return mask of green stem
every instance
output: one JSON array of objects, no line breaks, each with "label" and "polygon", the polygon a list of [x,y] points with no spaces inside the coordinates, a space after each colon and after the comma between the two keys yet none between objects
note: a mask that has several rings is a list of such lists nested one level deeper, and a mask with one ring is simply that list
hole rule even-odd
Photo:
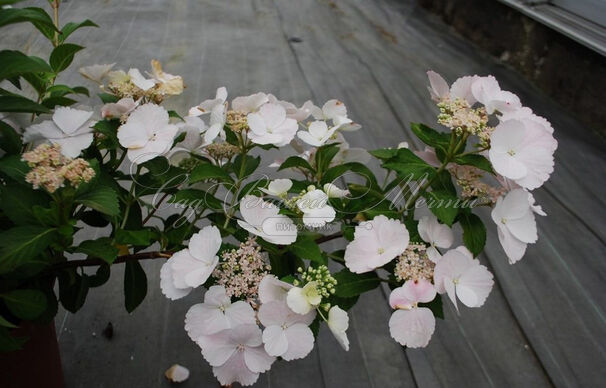
[{"label": "green stem", "polygon": [[137,169],[133,180],[129,191],[128,200],[127,198],[125,213],[122,222],[119,229],[123,229],[125,227],[128,217],[133,201],[133,197],[134,191],[136,184],[137,179],[139,176],[141,170],[141,166],[137,166]]}]

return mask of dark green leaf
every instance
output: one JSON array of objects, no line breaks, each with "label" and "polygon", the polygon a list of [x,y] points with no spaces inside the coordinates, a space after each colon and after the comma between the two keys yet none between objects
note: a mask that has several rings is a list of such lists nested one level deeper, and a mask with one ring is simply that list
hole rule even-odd
[{"label": "dark green leaf", "polygon": [[0,112],[30,113],[48,113],[51,111],[45,106],[37,103],[24,97],[10,96],[0,96]]},{"label": "dark green leaf", "polygon": [[117,216],[119,213],[119,207],[117,193],[109,187],[99,186],[92,189],[91,191],[83,193],[76,198],[76,202],[110,216]]},{"label": "dark green leaf", "polygon": [[454,162],[461,165],[469,165],[473,166],[490,173],[495,174],[490,161],[483,156],[478,154],[470,154],[462,156],[455,157]]},{"label": "dark green leaf", "polygon": [[480,218],[467,209],[460,212],[458,219],[463,230],[463,240],[464,244],[472,253],[475,256],[479,255],[484,248],[486,241],[486,228]]},{"label": "dark green leaf", "polygon": [[105,237],[94,240],[87,240],[82,242],[74,251],[79,252],[86,254],[91,257],[98,258],[102,259],[109,264],[112,264],[117,257],[118,253],[118,249],[112,244],[112,240],[108,237]]},{"label": "dark green leaf", "polygon": [[176,118],[182,121],[184,121],[183,117],[180,116],[177,112],[173,110],[169,110],[168,113],[170,118]]},{"label": "dark green leaf", "polygon": [[398,174],[398,176],[404,179],[431,179],[436,172],[435,168],[431,166],[417,156],[410,150],[405,148],[400,148],[397,153],[396,156],[386,161],[382,166],[385,168],[393,170]]},{"label": "dark green leaf", "polygon": [[88,275],[80,275],[71,270],[62,272],[59,276],[59,298],[64,308],[73,313],[77,312],[84,304],[89,288]]},{"label": "dark green leaf", "polygon": [[42,100],[41,104],[46,107],[50,109],[54,109],[57,106],[70,106],[76,103],[77,101],[73,99],[65,97],[57,96],[53,96],[55,97],[50,97],[43,100]]},{"label": "dark green leaf", "polygon": [[0,326],[0,352],[8,352],[15,351],[21,349],[24,343],[27,342],[27,338],[23,337],[15,337],[11,335],[10,331],[6,328]]},{"label": "dark green leaf", "polygon": [[31,260],[35,260],[45,248],[49,246],[56,238],[56,229],[29,225],[30,226],[18,226],[0,233],[0,273],[5,273]]},{"label": "dark green leaf", "polygon": [[97,24],[88,19],[84,21],[79,23],[69,22],[64,25],[59,36],[59,43],[63,43],[74,31],[80,28],[87,27],[99,27]]},{"label": "dark green leaf", "polygon": [[333,159],[339,151],[339,143],[332,143],[334,144],[329,144],[321,146],[316,151],[315,155],[315,159],[316,167],[318,171],[325,171],[328,167]]},{"label": "dark green leaf", "polygon": [[40,291],[31,289],[17,289],[0,295],[1,296],[9,310],[17,317],[26,320],[33,320],[43,313],[47,305],[46,295]]},{"label": "dark green leaf", "polygon": [[288,246],[288,250],[298,257],[302,259],[310,260],[319,264],[326,264],[327,262],[326,258],[324,257],[320,248],[313,238],[308,237],[301,234],[300,233],[297,239],[293,244]]},{"label": "dark green leaf", "polygon": [[182,207],[189,207],[200,211],[207,207],[216,210],[224,209],[223,208],[224,203],[206,191],[197,189],[183,189],[176,192],[168,201],[170,203],[174,203],[179,205]]},{"label": "dark green leaf", "polygon": [[193,169],[190,175],[189,183],[191,184],[205,180],[214,179],[221,181],[229,182],[233,182],[233,180],[225,170],[218,166],[210,164],[200,164]]},{"label": "dark green leaf", "polygon": [[96,271],[95,275],[89,276],[88,283],[90,288],[98,287],[104,284],[109,280],[111,272],[109,264],[104,264],[100,265]]},{"label": "dark green leaf", "polygon": [[340,164],[328,169],[322,177],[321,183],[332,183],[341,186],[336,181],[340,178],[347,178],[349,172],[352,172],[366,179],[368,186],[378,190],[379,187],[376,178],[372,171],[368,167],[361,163],[355,162],[349,162],[351,163]]},{"label": "dark green leaf", "polygon": [[[10,8],[0,9],[0,27],[10,24],[25,22],[30,22],[35,25],[39,30],[42,25],[46,30],[41,32],[45,33],[49,30],[56,30],[53,21],[46,11],[41,8],[35,7],[27,7],[25,8]],[[14,3],[12,1],[5,4],[8,4]]]},{"label": "dark green leaf", "polygon": [[249,176],[256,170],[259,165],[261,161],[261,156],[254,157],[248,154],[244,159],[239,153],[234,159],[233,164],[233,168],[234,172],[238,178],[242,179]]},{"label": "dark green leaf", "polygon": [[423,124],[417,123],[411,123],[411,128],[412,130],[422,142],[426,144],[435,149],[439,149],[444,152],[447,152],[450,142],[451,135],[449,133],[445,133],[439,132]]},{"label": "dark green leaf", "polygon": [[104,227],[108,225],[110,221],[101,213],[95,210],[88,210],[83,212],[81,216],[81,220],[88,225],[95,227]]},{"label": "dark green leaf", "polygon": [[18,225],[36,224],[40,223],[33,213],[33,206],[50,203],[50,197],[40,190],[34,190],[30,187],[15,184],[12,184],[1,187],[1,192],[0,208],[12,222]]},{"label": "dark green leaf", "polygon": [[52,71],[51,67],[41,58],[33,56],[28,56],[18,51],[8,50],[0,51],[0,63],[2,63],[2,67],[0,67],[0,80],[17,76],[29,73],[48,72]]},{"label": "dark green leaf", "polygon": [[130,314],[144,299],[147,292],[147,278],[143,269],[138,261],[127,261],[126,264],[124,279],[125,305],[126,309]]},{"label": "dark green leaf", "polygon": [[394,148],[387,148],[383,149],[379,149],[368,151],[369,153],[379,159],[384,160],[384,161],[392,158],[396,156],[397,154],[398,149]]},{"label": "dark green leaf", "polygon": [[56,74],[64,70],[70,65],[74,58],[75,53],[85,48],[75,44],[68,43],[64,43],[54,48],[50,56],[49,60],[51,67]]},{"label": "dark green leaf", "polygon": [[[20,183],[25,184],[25,177],[30,169],[26,162],[22,161],[20,155],[9,155],[0,159],[0,172],[15,181]],[[30,188],[29,184],[27,184]]]},{"label": "dark green leaf", "polygon": [[314,172],[314,170],[308,162],[304,159],[300,157],[296,156],[292,156],[288,158],[279,166],[278,171],[288,168],[299,168],[312,172]]},{"label": "dark green leaf", "polygon": [[381,281],[375,272],[370,272],[362,274],[356,274],[351,272],[346,268],[345,268],[339,272],[338,272],[333,275],[337,282],[335,295],[344,298],[354,297],[377,287]]},{"label": "dark green leaf", "polygon": [[442,222],[451,227],[458,213],[461,203],[459,199],[451,194],[440,190],[434,190],[429,192],[426,192],[424,196],[428,207],[437,218]]},{"label": "dark green leaf", "polygon": [[0,148],[7,153],[5,154],[13,155],[20,154],[23,145],[20,137],[18,133],[9,125],[1,121],[0,122]]},{"label": "dark green leaf", "polygon": [[148,229],[134,230],[125,230],[117,229],[115,235],[115,240],[117,244],[131,245],[138,246],[147,246],[151,245],[151,241],[153,236],[152,231]]}]

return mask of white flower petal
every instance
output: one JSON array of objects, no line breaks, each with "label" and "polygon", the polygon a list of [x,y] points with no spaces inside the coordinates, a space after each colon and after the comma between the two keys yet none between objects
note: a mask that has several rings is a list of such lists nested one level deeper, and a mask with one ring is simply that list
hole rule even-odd
[{"label": "white flower petal", "polygon": [[168,298],[172,300],[176,300],[181,298],[187,295],[191,292],[193,288],[189,287],[183,288],[178,288],[174,286],[173,275],[171,265],[171,259],[170,259],[162,265],[160,273],[160,286],[163,294]]},{"label": "white flower petal", "polygon": [[426,347],[435,329],[435,318],[430,309],[422,307],[423,308],[414,308],[410,310],[398,310],[393,313],[389,321],[390,335],[401,345],[413,348]]}]

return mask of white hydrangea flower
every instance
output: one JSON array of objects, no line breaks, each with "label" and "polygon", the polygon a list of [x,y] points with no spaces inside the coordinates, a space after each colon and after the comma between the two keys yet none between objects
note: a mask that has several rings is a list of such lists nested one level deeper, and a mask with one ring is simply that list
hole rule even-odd
[{"label": "white hydrangea flower", "polygon": [[332,183],[326,183],[323,187],[323,191],[326,193],[329,198],[343,198],[350,194],[349,190],[344,190],[339,188],[339,187]]},{"label": "white hydrangea flower", "polygon": [[76,158],[81,152],[92,144],[93,140],[93,126],[97,122],[91,119],[93,112],[85,110],[76,109],[69,107],[57,107],[52,116],[52,120],[46,120],[38,124],[32,125],[25,130],[23,137],[23,141],[27,143],[38,140],[45,139],[53,143],[61,146],[61,153],[65,156],[71,158]]},{"label": "white hydrangea flower", "polygon": [[438,219],[433,214],[431,215],[422,217],[419,221],[418,226],[418,231],[421,238],[431,246],[427,247],[426,252],[430,260],[437,263],[441,256],[437,248],[450,248],[454,240],[454,235],[450,227],[439,223]]},{"label": "white hydrangea flower", "polygon": [[311,310],[315,308],[320,304],[322,297],[317,287],[317,283],[313,281],[306,284],[303,288],[297,287],[292,287],[287,294],[287,304],[290,309],[296,313],[303,315],[308,314]]},{"label": "white hydrangea flower", "polygon": [[294,137],[298,127],[296,120],[286,117],[286,111],[282,106],[275,104],[266,104],[261,106],[258,112],[248,114],[247,119],[250,130],[247,135],[253,143],[264,145],[271,144],[280,147],[288,144]]},{"label": "white hydrangea flower", "polygon": [[96,64],[88,66],[82,67],[78,70],[82,76],[99,84],[103,84],[103,79],[107,76],[115,64],[116,63],[110,64]]},{"label": "white hydrangea flower", "polygon": [[327,323],[329,328],[335,337],[338,343],[342,346],[345,351],[349,351],[349,341],[346,332],[349,326],[349,318],[347,313],[338,306],[334,306],[329,310]]},{"label": "white hydrangea flower", "polygon": [[292,220],[286,216],[279,213],[279,208],[273,204],[265,201],[258,197],[250,195],[246,195],[240,202],[240,210],[243,220],[237,221],[240,226],[249,232],[260,237],[266,241],[275,244],[284,245],[288,245],[296,241],[297,235],[297,230]]},{"label": "white hydrangea flower", "polygon": [[303,141],[308,144],[312,146],[319,147],[325,144],[329,140],[331,139],[337,129],[339,129],[339,126],[328,127],[325,121],[313,121],[309,126],[307,131],[298,131],[297,136]]},{"label": "white hydrangea flower", "polygon": [[275,179],[269,183],[268,188],[260,188],[258,189],[267,194],[279,197],[286,195],[293,184],[290,179]]},{"label": "white hydrangea flower", "polygon": [[403,346],[413,348],[426,347],[435,329],[435,317],[429,308],[425,307],[419,307],[417,303],[427,303],[432,301],[436,295],[436,291],[431,282],[425,279],[405,281],[404,285],[393,290],[390,295],[389,302],[392,308],[396,310],[391,316],[389,323],[390,333],[392,337]]},{"label": "white hydrangea flower", "polygon": [[137,164],[143,163],[167,152],[171,147],[175,136],[178,130],[177,126],[169,123],[169,116],[167,111],[163,107],[149,103],[140,106],[132,112],[125,124],[119,128],[117,136],[119,141],[122,146],[128,149],[127,154],[130,161]]},{"label": "white hydrangea flower", "polygon": [[301,198],[297,200],[297,206],[303,213],[303,222],[306,226],[313,227],[322,227],[328,222],[332,222],[336,215],[335,210],[328,203],[329,196],[323,191],[318,189],[314,189],[304,194]]}]

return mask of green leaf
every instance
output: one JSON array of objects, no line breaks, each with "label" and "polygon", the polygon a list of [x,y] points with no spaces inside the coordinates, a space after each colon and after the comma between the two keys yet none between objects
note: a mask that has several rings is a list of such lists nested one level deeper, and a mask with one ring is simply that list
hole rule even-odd
[{"label": "green leaf", "polygon": [[233,182],[233,180],[225,170],[218,166],[204,163],[197,166],[193,169],[190,175],[189,183],[191,184],[205,180],[214,179],[221,181],[228,182]]},{"label": "green leaf", "polygon": [[18,226],[0,233],[0,274],[5,273],[14,269],[20,265],[36,259],[57,237],[56,229],[30,225],[28,226]]},{"label": "green leaf", "polygon": [[12,336],[9,330],[3,327],[0,327],[0,352],[6,352],[15,351],[21,349],[24,343],[27,342],[27,338],[23,337],[16,337]]},{"label": "green leaf", "polygon": [[[15,181],[20,183],[25,184],[25,177],[30,169],[26,162],[22,161],[20,155],[10,155],[4,157],[0,159],[0,172]],[[29,184],[27,184],[30,188]]]},{"label": "green leaf", "polygon": [[29,73],[48,72],[52,71],[51,67],[41,58],[34,56],[28,56],[18,51],[8,50],[0,51],[0,62],[2,65],[0,68],[0,80],[17,76]]},{"label": "green leaf", "polygon": [[469,165],[473,166],[490,173],[495,174],[490,161],[483,156],[478,154],[469,154],[467,155],[459,156],[454,159],[454,162],[461,165]]},{"label": "green leaf", "polygon": [[339,150],[339,143],[334,143],[330,144],[324,145],[317,149],[315,155],[315,159],[316,167],[318,171],[325,171],[328,167],[338,152]]},{"label": "green leaf", "polygon": [[[254,157],[248,154],[244,159],[239,153],[234,159],[233,164],[233,168],[234,172],[238,178],[242,179],[249,176],[256,170],[259,165],[261,161],[261,156]],[[241,165],[245,162],[244,166]]]},{"label": "green leaf", "polygon": [[368,167],[361,163],[355,162],[349,162],[351,163],[340,164],[327,170],[323,176],[322,175],[321,184],[330,183],[337,184],[337,186],[341,186],[334,181],[342,177],[345,178],[348,172],[352,172],[366,179],[368,186],[376,189],[380,189],[379,188],[375,175],[373,173]]},{"label": "green leaf", "polygon": [[20,154],[23,146],[21,139],[18,133],[9,125],[1,121],[0,122],[0,148],[8,154],[13,155]]},{"label": "green leaf", "polygon": [[463,240],[464,244],[472,253],[475,256],[479,255],[484,248],[486,241],[486,228],[480,218],[467,209],[459,214],[458,219],[463,230]]},{"label": "green leaf", "polygon": [[101,100],[104,104],[112,103],[116,103],[120,98],[114,95],[106,93],[99,93],[98,95]]},{"label": "green leaf", "polygon": [[398,151],[395,157],[391,158],[381,165],[385,168],[393,170],[398,174],[398,176],[404,179],[431,179],[436,172],[435,168],[431,166],[417,156],[409,149],[401,148]]},{"label": "green leaf", "polygon": [[438,149],[444,152],[447,152],[450,142],[451,135],[448,133],[439,132],[423,124],[417,123],[411,123],[411,128],[412,130],[422,142],[426,144],[435,149]]},{"label": "green leaf", "polygon": [[180,116],[177,112],[173,110],[169,110],[168,113],[170,118],[176,118],[180,120],[180,121],[184,121],[183,117]]},{"label": "green leaf", "polygon": [[90,288],[98,287],[106,283],[109,279],[111,274],[111,270],[109,264],[103,264],[98,267],[96,271],[95,275],[89,276],[88,283]]},{"label": "green leaf", "polygon": [[301,234],[300,233],[297,239],[293,244],[288,246],[288,250],[298,257],[304,259],[321,264],[326,264],[328,260],[324,257],[320,248],[314,239]]},{"label": "green leaf", "polygon": [[39,205],[48,204],[51,198],[43,192],[39,190],[34,190],[30,187],[16,184],[10,184],[0,188],[1,197],[0,204],[0,208],[11,221],[17,225],[38,224],[39,222],[33,212],[33,207]]},{"label": "green leaf", "polygon": [[110,149],[115,149],[119,147],[119,141],[117,137],[117,132],[120,125],[120,120],[101,120],[96,123],[92,126],[97,132],[103,134],[107,142],[104,144]]},{"label": "green leaf", "polygon": [[50,109],[54,109],[57,106],[70,106],[76,103],[77,101],[73,99],[65,97],[59,96],[55,96],[53,97],[49,97],[41,101],[41,104],[46,107]]},{"label": "green leaf", "polygon": [[112,264],[117,257],[119,252],[117,248],[112,244],[112,240],[108,237],[104,237],[94,240],[87,240],[82,242],[75,250],[76,252],[80,252],[92,257],[99,258],[103,260],[109,264]]},{"label": "green leaf", "polygon": [[117,244],[131,245],[138,246],[147,246],[151,245],[151,241],[153,236],[151,229],[130,230],[126,230],[118,229],[115,234],[115,240]]},{"label": "green leaf", "polygon": [[338,272],[333,275],[337,282],[335,295],[339,297],[346,298],[354,297],[377,287],[381,281],[375,272],[370,272],[362,274],[356,274],[351,272],[346,268]]},{"label": "green leaf", "polygon": [[53,85],[45,91],[51,95],[49,96],[56,97],[62,97],[69,94],[82,94],[88,96],[89,94],[88,89],[82,86],[76,87],[70,87],[66,85]]},{"label": "green leaf", "polygon": [[54,48],[50,56],[49,60],[51,67],[56,74],[64,70],[70,65],[74,58],[75,53],[85,48],[75,44],[68,43],[64,43]]},{"label": "green leaf", "polygon": [[80,28],[87,27],[99,27],[97,24],[88,19],[84,21],[79,23],[70,22],[65,24],[61,30],[61,32],[59,35],[59,43],[63,43],[74,31]]},{"label": "green leaf", "polygon": [[311,166],[308,161],[300,157],[296,156],[292,156],[288,158],[279,166],[278,171],[288,168],[300,168],[307,171],[314,172],[315,171]]},{"label": "green leaf", "polygon": [[[56,29],[52,19],[44,9],[36,7],[27,7],[25,8],[12,8],[0,9],[0,27],[11,24],[23,22],[30,22],[37,28],[47,36],[48,31],[55,31]],[[10,4],[14,2],[9,2],[6,4]]]},{"label": "green leaf", "polygon": [[0,315],[0,326],[10,328],[14,328],[18,327],[4,318],[4,317]]},{"label": "green leaf", "polygon": [[89,277],[86,275],[77,275],[74,270],[62,272],[59,276],[59,298],[64,308],[73,313],[77,312],[84,304],[89,288]]},{"label": "green leaf", "polygon": [[41,291],[30,289],[17,289],[1,295],[1,296],[9,310],[17,317],[26,320],[32,320],[36,318],[45,311],[47,304],[47,300],[45,294]]},{"label": "green leaf", "polygon": [[385,148],[383,149],[379,149],[368,151],[369,153],[377,158],[385,161],[386,160],[393,158],[397,155],[398,149],[394,148]]},{"label": "green leaf", "polygon": [[90,226],[97,227],[104,227],[108,225],[110,221],[101,213],[95,210],[88,210],[83,212],[80,218],[83,222]]},{"label": "green leaf", "polygon": [[30,113],[34,113],[38,114],[43,113],[49,113],[50,109],[43,105],[37,103],[24,97],[10,96],[0,96],[0,112]]},{"label": "green leaf", "polygon": [[147,292],[147,278],[143,269],[138,261],[127,261],[126,264],[124,279],[125,305],[126,309],[130,314],[144,299]]},{"label": "green leaf", "polygon": [[115,191],[109,187],[99,186],[101,187],[96,187],[78,196],[75,201],[76,202],[110,216],[117,216],[120,210],[117,195]]},{"label": "green leaf", "polygon": [[427,206],[438,219],[449,226],[452,226],[461,205],[460,200],[455,196],[450,193],[439,190],[434,190],[423,194],[427,202]]}]

